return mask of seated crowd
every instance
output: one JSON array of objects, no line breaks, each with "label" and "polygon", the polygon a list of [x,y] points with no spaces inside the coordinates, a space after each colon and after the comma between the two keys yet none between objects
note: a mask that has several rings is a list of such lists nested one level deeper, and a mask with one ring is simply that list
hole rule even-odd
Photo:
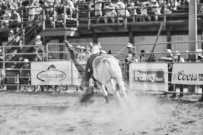
[{"label": "seated crowd", "polygon": [[[188,0],[145,0],[143,3],[142,0],[126,0],[128,1],[120,0],[111,0],[107,1],[101,0],[92,0],[85,2],[85,0],[81,1],[82,0],[1,0],[0,2],[1,28],[7,28],[9,27],[14,28],[19,25],[22,21],[27,21],[31,23],[33,21],[39,21],[43,19],[42,13],[44,9],[45,11],[46,20],[49,22],[49,25],[53,26],[55,21],[59,21],[59,22],[64,20],[64,18],[69,19],[76,18],[76,14],[81,12],[80,7],[85,6],[81,3],[88,3],[87,11],[90,10],[93,15],[90,17],[101,17],[105,17],[104,21],[107,22],[107,18],[111,18],[111,22],[115,22],[115,17],[118,17],[117,21],[121,20],[123,16],[124,17],[136,16],[136,20],[159,20],[158,16],[165,12],[165,14],[172,13],[177,10],[178,7],[184,6],[188,6]],[[64,8],[67,11],[64,15]],[[87,17],[89,16],[84,16]]]}]

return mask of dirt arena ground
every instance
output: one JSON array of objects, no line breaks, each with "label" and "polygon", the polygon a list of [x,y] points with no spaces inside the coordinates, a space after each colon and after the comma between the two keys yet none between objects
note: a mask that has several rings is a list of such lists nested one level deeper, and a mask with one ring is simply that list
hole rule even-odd
[{"label": "dirt arena ground", "polygon": [[[172,100],[168,98],[161,97],[160,95],[137,96],[133,95],[130,96],[130,108],[125,106],[118,106],[113,98],[110,98],[111,102],[110,104],[104,104],[104,97],[97,95],[93,98],[95,102],[85,107],[78,106],[77,108],[73,106],[78,97],[78,94],[62,94],[40,93],[27,93],[5,92],[0,92],[0,135],[203,135],[203,104],[198,102],[194,102],[190,100]],[[185,98],[196,99],[196,96],[186,96]]]}]

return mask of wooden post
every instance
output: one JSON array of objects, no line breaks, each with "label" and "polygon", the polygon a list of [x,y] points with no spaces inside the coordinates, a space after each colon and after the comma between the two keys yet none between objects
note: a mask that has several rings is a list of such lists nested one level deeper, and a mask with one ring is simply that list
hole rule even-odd
[{"label": "wooden post", "polygon": [[97,35],[93,29],[93,33],[92,31],[93,35],[93,43],[97,43],[98,42]]},{"label": "wooden post", "polygon": [[[201,30],[201,41],[203,40],[203,30]],[[203,43],[201,42],[201,49],[203,49]]]},{"label": "wooden post", "polygon": [[79,8],[77,4],[76,11],[76,17],[77,21],[76,22],[76,27],[80,26],[79,25]]},{"label": "wooden post", "polygon": [[45,12],[46,6],[44,9],[43,7],[42,14],[42,22],[43,20],[42,24],[42,28],[44,31],[46,26],[45,25],[46,17]]},{"label": "wooden post", "polygon": [[134,43],[134,37],[133,33],[129,28],[129,43],[135,44]]},{"label": "wooden post", "polygon": [[[193,41],[195,42],[190,42],[189,45],[189,51],[196,51],[197,47],[197,42],[196,44],[197,38],[197,1],[195,0],[190,0],[189,5],[189,41]],[[193,54],[190,58],[191,61],[196,61],[196,54]]]},{"label": "wooden post", "polygon": [[171,42],[171,31],[169,27],[167,27],[167,49],[172,49]]},{"label": "wooden post", "polygon": [[[90,30],[91,20],[91,13],[89,8],[88,8],[88,30]],[[88,5],[88,7],[91,7],[89,5]]]},{"label": "wooden post", "polygon": [[67,17],[66,11],[66,7],[64,5],[64,30],[66,27],[66,15]]},{"label": "wooden post", "polygon": [[[189,42],[189,51],[196,51],[197,47],[196,40],[197,42],[197,1],[195,0],[190,0],[189,5],[189,26],[188,31],[189,29],[189,41],[191,41],[193,42]],[[197,56],[195,52],[194,54],[190,54],[189,58],[188,58],[189,60],[194,62],[195,61],[196,61]],[[189,91],[193,91],[193,93],[196,86],[194,85],[189,85],[188,88]]]}]

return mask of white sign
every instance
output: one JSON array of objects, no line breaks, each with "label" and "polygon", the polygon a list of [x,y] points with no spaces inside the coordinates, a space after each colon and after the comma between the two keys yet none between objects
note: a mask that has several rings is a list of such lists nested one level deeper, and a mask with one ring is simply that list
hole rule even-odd
[{"label": "white sign", "polygon": [[56,62],[32,62],[31,65],[31,84],[34,85],[70,85],[71,83],[71,62],[69,61],[58,61]]},{"label": "white sign", "polygon": [[167,63],[131,63],[130,66],[129,74],[130,78],[130,89],[133,90],[145,90],[162,91],[168,91],[168,67]]},{"label": "white sign", "polygon": [[173,65],[172,78],[172,83],[175,84],[179,84],[196,85],[202,85],[203,83],[203,63],[176,63]]}]

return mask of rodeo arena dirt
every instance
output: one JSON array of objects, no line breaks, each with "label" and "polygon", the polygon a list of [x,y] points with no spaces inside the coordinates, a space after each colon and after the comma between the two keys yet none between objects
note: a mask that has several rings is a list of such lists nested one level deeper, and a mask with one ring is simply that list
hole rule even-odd
[{"label": "rodeo arena dirt", "polygon": [[[196,8],[197,4],[195,0],[111,0],[19,0],[0,0],[1,21],[0,38],[1,45],[0,50],[0,135],[203,135],[203,49],[203,24],[203,1],[199,0],[202,4]],[[199,10],[196,18],[194,9]]]}]

